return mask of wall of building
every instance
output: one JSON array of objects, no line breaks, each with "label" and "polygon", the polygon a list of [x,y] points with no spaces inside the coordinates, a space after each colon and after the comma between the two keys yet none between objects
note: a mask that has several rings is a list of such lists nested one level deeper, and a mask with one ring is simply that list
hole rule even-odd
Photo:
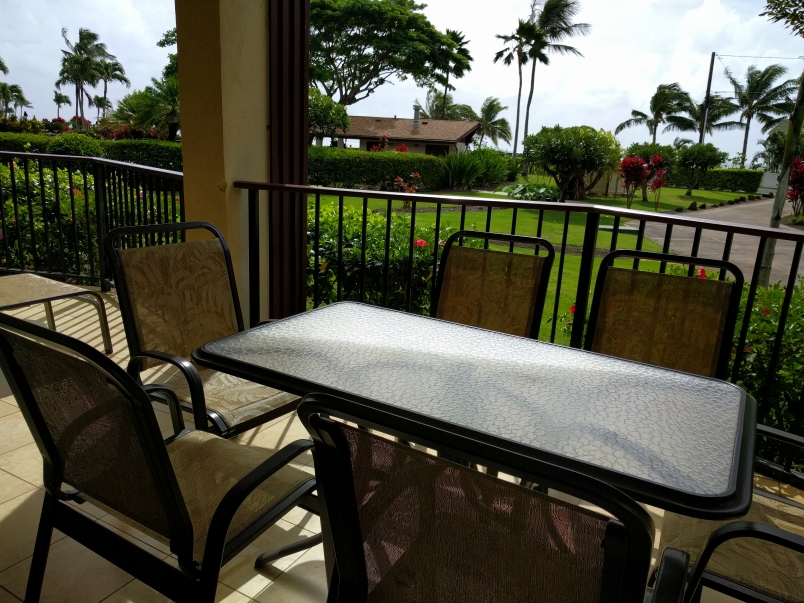
[{"label": "wall of building", "polygon": [[[425,142],[409,141],[403,141],[395,140],[393,141],[389,141],[389,148],[393,149],[404,143],[408,148],[408,153],[425,154],[427,145]],[[450,143],[446,145],[449,149],[447,154],[453,154],[464,151],[467,145],[461,143]],[[370,151],[372,146],[377,143],[375,141],[365,140],[360,140],[360,150],[366,151]]]}]

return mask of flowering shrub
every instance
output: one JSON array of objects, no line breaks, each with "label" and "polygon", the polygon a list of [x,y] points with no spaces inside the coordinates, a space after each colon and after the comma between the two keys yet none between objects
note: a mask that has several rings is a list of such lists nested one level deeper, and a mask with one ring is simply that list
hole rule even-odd
[{"label": "flowering shrub", "polygon": [[793,162],[791,169],[789,180],[789,189],[787,195],[787,200],[792,203],[794,216],[799,217],[804,213],[804,163],[801,158],[796,157]]},{"label": "flowering shrub", "polygon": [[4,132],[26,134],[42,134],[45,130],[45,124],[36,119],[29,119],[25,117],[18,119],[12,115],[8,117],[0,117],[0,132]]},{"label": "flowering shrub", "polygon": [[387,135],[382,135],[378,145],[373,145],[370,150],[373,152],[380,152],[385,151],[389,144],[389,139]]},{"label": "flowering shrub", "polygon": [[635,156],[624,158],[619,165],[619,174],[622,179],[622,187],[625,188],[627,208],[630,209],[632,205],[635,191],[643,185],[647,180],[650,174],[650,167],[641,157]]},{"label": "flowering shrub", "polygon": [[92,124],[91,120],[75,115],[69,121],[70,128],[73,130],[80,129],[85,129],[91,126]]},{"label": "flowering shrub", "polygon": [[666,186],[667,182],[665,175],[667,170],[663,168],[660,168],[655,171],[655,175],[650,184],[650,189],[654,196],[654,207],[657,212],[659,209],[661,193],[662,189]]},{"label": "flowering shrub", "polygon": [[408,146],[403,143],[394,149],[395,152],[406,153],[410,152],[409,151]]},{"label": "flowering shrub", "polygon": [[52,120],[43,119],[43,123],[45,130],[50,133],[62,133],[68,130],[69,126],[64,118],[57,117]]}]

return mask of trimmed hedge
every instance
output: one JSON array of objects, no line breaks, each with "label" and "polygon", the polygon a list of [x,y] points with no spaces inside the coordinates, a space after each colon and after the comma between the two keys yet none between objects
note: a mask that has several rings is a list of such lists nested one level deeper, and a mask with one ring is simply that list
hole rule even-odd
[{"label": "trimmed hedge", "polygon": [[384,152],[367,152],[354,149],[340,149],[329,147],[309,147],[309,184],[315,185],[353,188],[360,185],[377,186],[382,190],[394,190],[393,180],[397,176],[408,182],[412,173],[417,172],[421,175],[421,190],[438,190],[445,185],[447,177],[443,159],[428,155],[388,151]]},{"label": "trimmed hedge", "polygon": [[58,136],[51,137],[47,152],[53,154],[75,156],[102,157],[104,153],[105,141],[98,140],[87,135],[75,133],[66,133]]},{"label": "trimmed hedge", "polygon": [[182,158],[182,143],[153,140],[118,140],[116,141],[104,141],[104,157],[108,159],[127,162],[174,171],[182,171],[183,167]]},{"label": "trimmed hedge", "polygon": [[[49,152],[48,148],[54,138],[43,134],[0,133],[0,151],[4,151],[45,153]],[[26,148],[26,143],[31,146]]]},{"label": "trimmed hedge", "polygon": [[[744,192],[750,194],[756,193],[760,186],[764,172],[760,170],[734,169],[714,169],[707,173],[700,183],[698,188],[706,190],[713,190],[735,192]],[[678,188],[686,188],[687,183],[683,174],[670,170],[667,186]]]}]

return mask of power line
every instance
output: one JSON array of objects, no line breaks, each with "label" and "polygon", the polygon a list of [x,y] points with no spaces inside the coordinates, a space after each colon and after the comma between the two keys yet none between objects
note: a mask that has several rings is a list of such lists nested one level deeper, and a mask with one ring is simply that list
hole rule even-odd
[{"label": "power line", "polygon": [[762,56],[740,55],[722,55],[718,54],[717,57],[738,58],[749,58],[762,59],[785,60],[804,60],[804,56],[794,57],[772,57]]}]

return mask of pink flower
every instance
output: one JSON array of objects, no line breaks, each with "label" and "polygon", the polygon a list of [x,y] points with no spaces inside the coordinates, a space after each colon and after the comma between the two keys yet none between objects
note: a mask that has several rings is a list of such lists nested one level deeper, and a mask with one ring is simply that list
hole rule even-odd
[{"label": "pink flower", "polygon": [[420,238],[419,238],[415,240],[414,244],[416,247],[423,248],[427,247],[428,245],[426,241]]},{"label": "pink flower", "polygon": [[443,240],[439,240],[438,245],[442,247],[446,246],[445,245],[445,241]]},{"label": "pink flower", "polygon": [[575,314],[575,310],[576,308],[575,304],[572,304],[570,308],[570,314],[574,315]]},{"label": "pink flower", "polygon": [[699,268],[697,272],[697,274],[698,278],[702,279],[706,279],[707,278],[707,274],[705,269],[703,268]]}]

